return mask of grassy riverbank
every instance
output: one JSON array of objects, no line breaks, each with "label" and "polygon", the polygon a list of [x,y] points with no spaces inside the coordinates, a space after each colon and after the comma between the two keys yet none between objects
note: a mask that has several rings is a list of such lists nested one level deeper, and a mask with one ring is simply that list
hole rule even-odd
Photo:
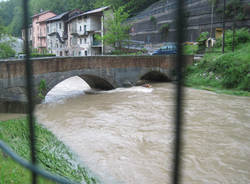
[{"label": "grassy riverbank", "polygon": [[[37,146],[37,161],[39,166],[52,173],[66,177],[74,181],[80,182],[84,181],[89,184],[95,183],[99,183],[98,180],[91,176],[89,171],[86,170],[77,160],[75,155],[60,141],[49,131],[38,124],[36,124]],[[18,120],[12,120],[0,122],[0,139],[10,146],[12,150],[16,152],[20,156],[27,160],[30,160],[29,140],[27,123],[26,119],[20,119]],[[6,183],[10,184],[21,183],[27,183],[30,179],[30,172],[20,166],[5,155],[0,151],[0,183]],[[45,180],[46,179],[39,178],[39,183],[52,183]]]},{"label": "grassy riverbank", "polygon": [[204,89],[216,92],[244,96],[250,96],[250,42],[248,42],[243,44],[239,44],[236,48],[235,52],[230,51],[227,47],[226,53],[223,54],[220,52],[221,48],[216,48],[211,51],[213,52],[206,53],[201,61],[195,63],[187,69],[186,80],[185,84],[188,86],[201,89]]}]

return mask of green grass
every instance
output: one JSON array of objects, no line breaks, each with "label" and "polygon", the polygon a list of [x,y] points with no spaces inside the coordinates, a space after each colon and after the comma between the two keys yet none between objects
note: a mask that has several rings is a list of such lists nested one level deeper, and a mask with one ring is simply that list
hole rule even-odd
[{"label": "green grass", "polygon": [[[38,124],[36,124],[36,146],[37,162],[40,167],[52,173],[68,178],[73,181],[80,182],[84,181],[89,184],[96,183],[100,183],[83,165],[78,162],[75,155],[61,142],[49,131]],[[20,119],[18,120],[13,120],[2,122],[0,122],[0,139],[10,146],[13,151],[26,160],[30,160],[29,136],[28,132],[27,123],[26,119]],[[0,151],[0,183],[6,184],[13,183],[29,183],[30,179],[30,172],[23,168],[6,156]],[[52,183],[43,178],[39,178],[39,183]]]},{"label": "green grass", "polygon": [[218,52],[222,48],[216,48],[205,54],[202,60],[198,62],[187,68],[186,76],[186,80],[185,85],[202,89],[208,88],[207,89],[213,91],[220,93],[224,93],[236,95],[246,96],[250,96],[250,43],[244,43],[246,44],[241,44],[237,46],[235,52],[231,52],[230,50],[226,50],[225,54]]}]

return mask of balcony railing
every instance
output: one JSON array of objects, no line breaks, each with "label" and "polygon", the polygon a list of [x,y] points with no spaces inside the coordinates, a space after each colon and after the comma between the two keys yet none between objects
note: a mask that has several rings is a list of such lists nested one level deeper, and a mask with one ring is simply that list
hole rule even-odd
[{"label": "balcony railing", "polygon": [[38,38],[46,38],[46,34],[40,34],[39,33]]},{"label": "balcony railing", "polygon": [[92,42],[92,47],[102,47],[102,45],[101,41],[98,41],[96,40]]}]

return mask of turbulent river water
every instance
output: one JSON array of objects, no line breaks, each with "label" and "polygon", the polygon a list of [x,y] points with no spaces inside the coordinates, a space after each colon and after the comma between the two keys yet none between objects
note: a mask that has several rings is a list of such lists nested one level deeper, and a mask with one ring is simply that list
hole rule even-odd
[{"label": "turbulent river water", "polygon": [[[168,83],[153,84],[152,88],[136,87],[120,89],[105,92],[91,91],[80,78],[75,77],[67,80],[55,87],[47,96],[44,103],[37,107],[36,114],[38,121],[45,126],[74,151],[87,166],[98,175],[104,183],[145,184],[157,184],[170,183],[171,176],[174,132],[174,122],[173,118],[175,109],[174,102],[175,88],[174,84]],[[184,101],[185,105],[184,141],[183,160],[183,183],[203,183],[246,184],[250,183],[250,98],[216,94],[211,92],[186,88]]]}]

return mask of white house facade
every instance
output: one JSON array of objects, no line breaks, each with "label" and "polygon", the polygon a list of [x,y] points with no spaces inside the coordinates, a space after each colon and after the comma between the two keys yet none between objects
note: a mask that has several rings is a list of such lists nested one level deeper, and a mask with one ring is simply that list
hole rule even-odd
[{"label": "white house facade", "polygon": [[104,17],[106,12],[112,13],[110,7],[103,7],[94,10],[83,13],[78,10],[74,10],[69,12],[66,12],[51,18],[46,21],[47,25],[47,51],[56,55],[57,56],[86,56],[103,55],[105,52],[103,41],[102,41],[96,37],[102,38],[105,32],[104,25]]},{"label": "white house facade", "polygon": [[109,11],[110,7],[103,7],[98,9],[86,12],[74,17],[68,21],[69,44],[68,42],[68,44],[70,49],[69,50],[71,56],[85,56],[102,55],[105,53],[103,41],[97,38],[99,37],[99,38],[103,37],[105,31],[104,28],[104,20],[105,12]]}]

